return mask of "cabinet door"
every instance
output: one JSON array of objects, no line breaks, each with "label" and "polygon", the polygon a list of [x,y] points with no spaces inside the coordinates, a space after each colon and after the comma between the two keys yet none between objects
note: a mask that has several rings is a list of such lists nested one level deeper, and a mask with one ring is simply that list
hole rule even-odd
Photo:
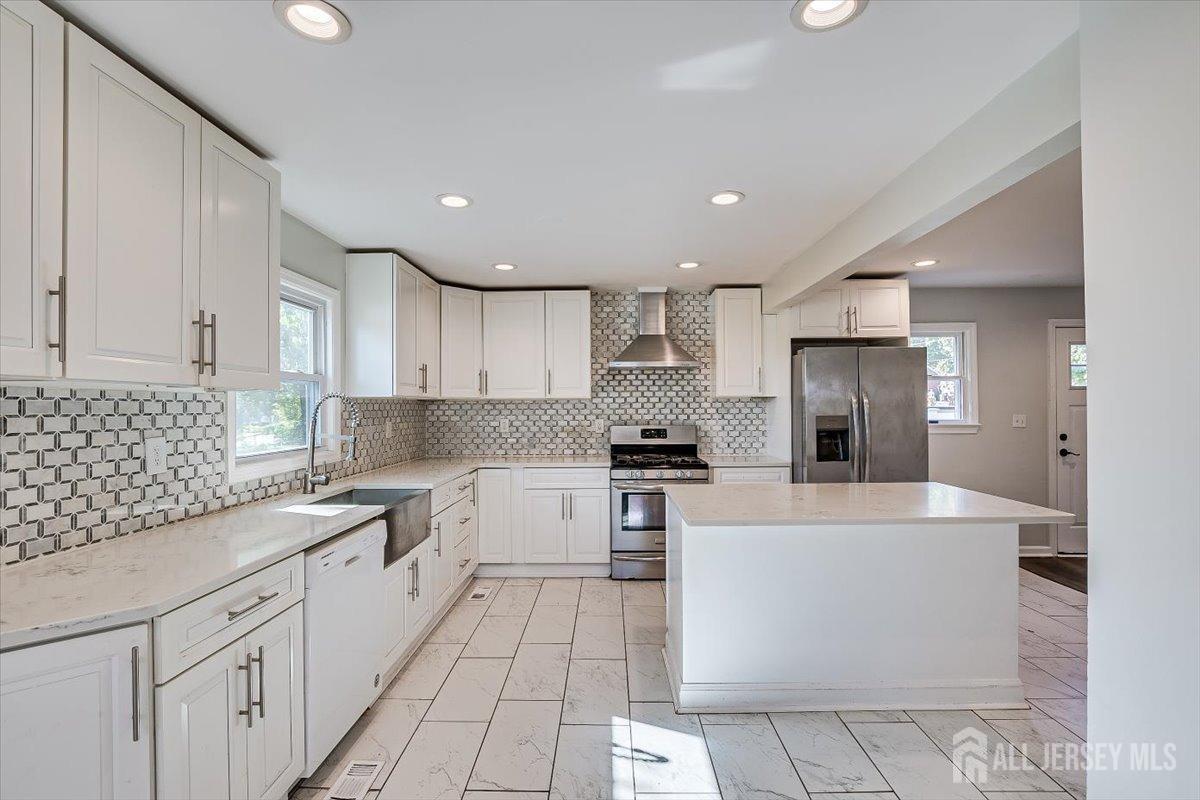
[{"label": "cabinet door", "polygon": [[807,298],[799,303],[799,336],[804,337],[843,337],[849,335],[850,305],[849,292],[840,285]]},{"label": "cabinet door", "polygon": [[381,671],[386,672],[398,654],[405,639],[406,629],[407,594],[409,587],[408,577],[409,573],[408,568],[409,560],[405,558],[394,562],[385,568],[384,633],[384,649],[387,654]]},{"label": "cabinet door", "polygon": [[415,635],[424,624],[428,621],[432,607],[431,596],[431,573],[435,570],[430,557],[431,550],[429,541],[427,540],[412,551],[409,557],[407,602],[408,607],[405,613],[406,623],[405,628],[406,636]]},{"label": "cabinet door", "polygon": [[392,254],[368,253],[347,255],[345,304],[346,308],[346,392],[353,396],[372,397],[391,396],[395,390],[394,374],[396,337],[393,327],[394,304],[397,296]]},{"label": "cabinet door", "polygon": [[0,286],[0,375],[40,377],[62,375],[58,352],[47,346],[59,340],[55,328],[61,308],[46,292],[57,289],[62,267],[63,72],[64,56],[63,19],[40,2],[4,0],[0,5]]},{"label": "cabinet door", "polygon": [[483,362],[482,347],[482,292],[454,287],[444,286],[441,290],[441,396],[449,398],[477,398],[481,395]]},{"label": "cabinet door", "polygon": [[485,396],[491,398],[541,398],[546,396],[545,343],[545,292],[485,292],[483,298],[483,340]]},{"label": "cabinet door", "polygon": [[0,797],[54,800],[106,798],[146,798],[152,794],[152,717],[147,626],[140,625],[0,654]]},{"label": "cabinet door", "polygon": [[200,308],[211,317],[212,327],[208,330],[206,359],[212,362],[202,381],[207,387],[237,389],[274,389],[279,387],[279,311],[280,173],[206,120],[202,126]]},{"label": "cabinet door", "polygon": [[567,539],[568,561],[574,563],[608,563],[610,559],[610,489],[579,489],[571,491],[568,501],[568,520]]},{"label": "cabinet door", "polygon": [[512,563],[512,506],[511,469],[479,469],[476,475],[478,496],[477,511],[478,558],[481,563]]},{"label": "cabinet door", "polygon": [[567,559],[566,531],[567,527],[567,492],[560,490],[526,490],[524,494],[525,561],[532,563],[565,563]]},{"label": "cabinet door", "polygon": [[716,468],[713,472],[713,483],[790,483],[790,467],[755,467],[753,468]]},{"label": "cabinet door", "polygon": [[545,293],[547,381],[547,395],[553,398],[587,398],[591,396],[590,291],[549,291]]},{"label": "cabinet door", "polygon": [[67,119],[66,135],[67,163],[66,250],[70,255],[68,278],[66,376],[74,378],[177,384],[198,384],[198,308],[199,269],[201,117],[193,110],[73,26],[68,26]]},{"label": "cabinet door", "polygon": [[424,397],[435,398],[440,396],[440,286],[435,282],[422,275],[418,283],[418,293],[417,326],[419,379]]},{"label": "cabinet door", "polygon": [[857,280],[848,282],[852,318],[853,336],[860,337],[908,336],[910,331],[908,284],[905,280]]},{"label": "cabinet door", "polygon": [[453,579],[454,555],[454,525],[452,519],[455,512],[452,507],[433,517],[431,525],[430,565],[429,567],[432,599],[435,605],[439,604],[450,591]]},{"label": "cabinet door", "polygon": [[714,318],[714,362],[713,367],[714,395],[728,397],[748,397],[762,395],[762,337],[761,290],[756,288],[746,289],[718,289],[713,292]]},{"label": "cabinet door", "polygon": [[394,382],[393,393],[398,396],[413,397],[423,397],[422,386],[419,371],[418,324],[417,320],[420,273],[396,256],[392,256],[395,263],[394,283],[395,293],[392,324],[394,363]]},{"label": "cabinet door", "polygon": [[253,800],[284,797],[292,785],[301,775],[305,766],[303,604],[297,603],[289,609],[252,631],[245,639],[245,652],[250,658],[252,668],[251,695],[252,724],[246,731],[246,752],[248,796]]}]

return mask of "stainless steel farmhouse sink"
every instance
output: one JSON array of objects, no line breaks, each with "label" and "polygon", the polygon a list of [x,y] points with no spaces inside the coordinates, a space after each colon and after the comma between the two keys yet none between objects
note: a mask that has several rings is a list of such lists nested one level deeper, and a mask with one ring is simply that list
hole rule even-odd
[{"label": "stainless steel farmhouse sink", "polygon": [[383,506],[385,510],[382,517],[387,527],[387,538],[384,551],[384,561],[385,567],[404,556],[430,536],[430,494],[428,490],[419,489],[356,488],[336,493],[314,501],[311,505]]}]

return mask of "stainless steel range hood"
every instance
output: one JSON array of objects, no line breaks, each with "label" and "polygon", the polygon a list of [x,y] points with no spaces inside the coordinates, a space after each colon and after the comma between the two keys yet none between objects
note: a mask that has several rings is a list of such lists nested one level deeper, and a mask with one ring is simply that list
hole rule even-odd
[{"label": "stainless steel range hood", "polygon": [[614,359],[609,362],[609,369],[695,369],[701,366],[699,361],[665,334],[666,312],[666,287],[639,287],[639,335]]}]

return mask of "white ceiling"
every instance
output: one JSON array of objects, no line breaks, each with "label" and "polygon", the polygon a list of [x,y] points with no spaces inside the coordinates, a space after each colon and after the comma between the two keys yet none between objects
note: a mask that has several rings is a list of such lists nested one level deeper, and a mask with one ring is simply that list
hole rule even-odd
[{"label": "white ceiling", "polygon": [[[1074,1],[873,2],[853,25],[827,34],[803,34],[788,23],[790,0],[661,2],[381,2],[340,0],[355,29],[348,42],[334,47],[305,41],[280,27],[267,0],[208,2],[168,0],[65,0],[61,5],[272,157],[282,172],[284,208],[351,248],[397,248],[439,279],[486,286],[670,284],[674,286],[761,281],[832,227],[1078,27]],[[707,205],[707,195],[724,187],[744,190],[748,199],[737,207]],[[440,208],[432,198],[443,191],[468,194],[476,203],[462,212]],[[679,260],[700,260],[705,267],[686,274],[673,267]],[[498,273],[489,265],[502,260],[519,264],[516,272]]]},{"label": "white ceiling", "polygon": [[[866,256],[853,263],[860,268],[857,274],[895,274],[908,272],[910,284],[916,287],[1043,287],[1082,286],[1084,281],[1083,260],[1081,161],[1078,149],[988,199],[906,246]],[[940,262],[932,268],[913,269],[912,262],[932,258]]]}]

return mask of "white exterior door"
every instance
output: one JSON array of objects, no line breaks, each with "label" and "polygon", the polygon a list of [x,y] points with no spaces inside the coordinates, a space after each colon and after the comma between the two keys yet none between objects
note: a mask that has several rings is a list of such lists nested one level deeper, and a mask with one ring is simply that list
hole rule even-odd
[{"label": "white exterior door", "polygon": [[907,280],[856,280],[848,282],[851,317],[852,335],[858,337],[908,336],[910,332],[909,315],[909,300]]},{"label": "white exterior door", "polygon": [[66,249],[70,256],[68,275],[66,373],[67,377],[174,384],[198,384],[197,364],[199,291],[201,116],[73,26],[68,26],[67,121],[66,135],[67,163]]},{"label": "white exterior door", "polygon": [[434,567],[429,556],[430,548],[428,539],[411,553],[408,560],[410,564],[407,577],[408,585],[405,631],[407,636],[413,635],[427,622],[432,608],[431,597],[431,577]]},{"label": "white exterior door", "polygon": [[279,387],[280,195],[280,173],[206,120],[202,126],[200,305],[212,326],[206,330],[206,367],[202,383],[217,388],[250,389],[274,389]]},{"label": "white exterior door", "polygon": [[573,563],[608,563],[610,559],[610,513],[611,495],[609,489],[578,489],[571,492],[568,499],[567,560]]},{"label": "white exterior door", "polygon": [[305,759],[303,604],[298,603],[252,631],[245,639],[245,652],[251,657],[252,723],[246,730],[246,755],[248,795],[253,800],[283,797],[303,772]]},{"label": "white exterior door", "polygon": [[804,337],[843,337],[849,335],[849,291],[839,287],[820,292],[802,301],[798,306],[799,324],[799,336]]},{"label": "white exterior door", "polygon": [[238,713],[249,708],[250,699],[247,694],[250,665],[245,657],[244,640],[239,639],[156,689],[157,743],[157,796],[186,800],[239,800],[247,797],[246,766],[247,715]]},{"label": "white exterior door", "polygon": [[546,396],[545,341],[545,292],[485,292],[483,298],[483,340],[485,396],[491,398],[541,398]]},{"label": "white exterior door", "polygon": [[0,375],[42,377],[62,375],[58,352],[47,345],[58,341],[57,324],[61,306],[46,292],[57,289],[62,267],[63,76],[64,52],[63,19],[40,2],[4,0],[0,5],[0,286]]},{"label": "white exterior door", "polygon": [[422,276],[418,286],[418,317],[417,321],[418,355],[422,396],[429,398],[440,397],[441,376],[440,361],[440,288],[437,283]]},{"label": "white exterior door", "polygon": [[547,381],[547,396],[554,398],[588,398],[591,394],[590,292],[585,290],[571,291],[549,291],[545,292]]},{"label": "white exterior door", "polygon": [[481,563],[512,563],[512,544],[511,471],[507,469],[479,469],[476,474],[478,498],[477,506],[478,558]]},{"label": "white exterior door", "polygon": [[0,654],[0,797],[28,800],[76,800],[148,798],[152,794],[153,735],[147,626],[140,625]]},{"label": "white exterior door", "polygon": [[441,396],[448,398],[477,398],[481,395],[483,362],[482,347],[482,292],[444,285],[441,290]]},{"label": "white exterior door", "polygon": [[566,512],[567,492],[560,490],[525,490],[524,495],[525,561],[531,563],[565,563],[567,559],[566,531],[567,527]]},{"label": "white exterior door", "polygon": [[1057,551],[1066,554],[1087,554],[1087,357],[1086,334],[1084,327],[1062,327],[1056,329],[1054,362],[1055,410],[1054,418],[1055,434],[1051,444],[1054,473],[1052,477],[1052,500],[1057,508],[1077,515],[1075,524],[1059,526]]},{"label": "white exterior door", "polygon": [[395,396],[418,397],[424,396],[419,368],[421,354],[418,343],[419,276],[415,269],[406,269],[398,257],[393,256],[395,263],[395,298],[392,323],[394,356]]},{"label": "white exterior door", "polygon": [[714,396],[731,397],[743,397],[762,396],[762,333],[761,290],[756,288],[743,289],[718,289],[713,292],[714,345],[713,386]]}]

